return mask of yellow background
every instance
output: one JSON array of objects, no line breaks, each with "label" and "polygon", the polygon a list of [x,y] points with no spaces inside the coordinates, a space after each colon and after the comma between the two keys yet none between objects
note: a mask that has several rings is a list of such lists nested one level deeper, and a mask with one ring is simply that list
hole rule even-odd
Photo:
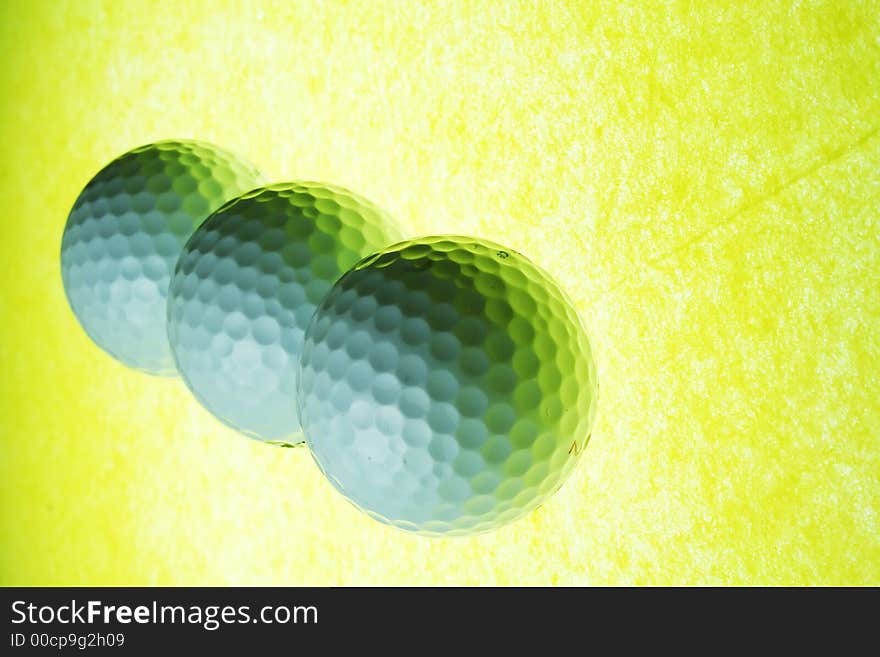
[{"label": "yellow background", "polygon": [[[4,2],[0,14],[0,584],[880,584],[880,217],[880,14],[876,2],[739,2],[223,3]],[[360,515],[322,479],[306,451],[272,448],[233,434],[200,408],[178,380],[155,379],[124,369],[90,343],[65,303],[59,271],[59,244],[67,213],[82,187],[107,161],[134,146],[169,136],[206,139],[243,153],[275,180],[303,178],[334,182],[357,190],[394,213],[412,234],[450,232],[482,235],[521,250],[555,275],[577,303],[596,343],[601,387],[597,425],[580,467],[558,494],[525,520],[480,538],[434,540],[403,534]]]}]

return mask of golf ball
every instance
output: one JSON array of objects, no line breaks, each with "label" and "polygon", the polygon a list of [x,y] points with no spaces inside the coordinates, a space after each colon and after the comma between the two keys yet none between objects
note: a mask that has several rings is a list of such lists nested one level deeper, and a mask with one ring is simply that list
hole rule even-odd
[{"label": "golf ball", "polygon": [[180,374],[197,399],[221,421],[251,437],[270,442],[294,445],[303,441],[295,399],[296,376],[305,330],[315,309],[336,280],[361,258],[403,238],[392,218],[367,200],[340,187],[310,182],[292,182],[256,189],[225,205],[206,220],[185,245],[170,285],[168,312],[169,339]]},{"label": "golf ball", "polygon": [[261,176],[253,166],[218,146],[194,141],[162,141],[133,149],[108,164],[86,186],[73,205],[63,233],[61,249],[61,274],[68,301],[79,323],[95,344],[126,365],[151,374],[173,375],[175,370],[167,340],[166,317],[166,297],[170,277],[182,247],[195,228],[224,202],[261,183]]},{"label": "golf ball", "polygon": [[379,521],[427,535],[469,534],[495,529],[526,514],[551,496],[570,474],[589,439],[595,411],[598,379],[588,336],[572,304],[550,276],[518,252],[488,241],[468,237],[434,236],[399,243],[366,258],[341,277],[316,310],[305,336],[297,395],[303,429],[314,459],[332,484],[355,505]]}]

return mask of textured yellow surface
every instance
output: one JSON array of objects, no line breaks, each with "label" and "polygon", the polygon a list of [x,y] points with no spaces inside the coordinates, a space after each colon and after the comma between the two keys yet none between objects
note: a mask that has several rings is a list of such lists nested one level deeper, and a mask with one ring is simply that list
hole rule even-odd
[{"label": "textured yellow surface", "polygon": [[[2,2],[0,14],[0,584],[880,584],[880,15],[875,1],[830,2],[518,3],[250,3]],[[89,342],[65,304],[57,258],[65,217],[82,186],[106,161],[135,145],[170,136],[211,140],[245,154],[275,179],[306,178],[336,182],[359,191],[395,213],[412,233],[473,232],[520,249],[557,276],[584,314],[599,356],[601,394],[596,430],[576,473],[556,496],[527,519],[495,533],[471,539],[431,540],[395,532],[362,516],[323,481],[306,451],[277,449],[244,439],[215,422],[176,381],[150,378],[119,366]]]}]

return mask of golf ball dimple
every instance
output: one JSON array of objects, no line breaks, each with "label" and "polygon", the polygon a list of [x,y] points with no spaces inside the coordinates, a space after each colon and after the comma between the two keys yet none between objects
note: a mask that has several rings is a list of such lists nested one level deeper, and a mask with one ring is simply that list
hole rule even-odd
[{"label": "golf ball dimple", "polygon": [[315,308],[339,277],[366,255],[403,238],[393,218],[365,199],[340,187],[310,182],[291,182],[256,189],[231,202],[209,217],[186,244],[171,282],[168,304],[168,333],[179,372],[198,400],[221,421],[256,440],[295,445],[303,441],[295,398],[297,368],[305,331]]},{"label": "golf ball dimple", "polygon": [[487,240],[439,235],[395,244],[365,258],[340,278],[317,308],[307,329],[300,364],[297,396],[302,426],[314,459],[333,485],[355,505],[382,522],[427,535],[469,534],[495,529],[526,514],[552,495],[571,473],[591,434],[598,388],[596,369],[587,333],[570,301],[549,275],[520,254]]},{"label": "golf ball dimple", "polygon": [[198,141],[161,141],[133,149],[108,164],[85,186],[69,214],[61,242],[61,277],[70,306],[83,329],[98,346],[128,366],[152,374],[171,376],[176,372],[168,344],[166,324],[166,298],[170,277],[184,243],[206,216],[228,200],[260,184],[262,175],[250,164],[222,148]]}]

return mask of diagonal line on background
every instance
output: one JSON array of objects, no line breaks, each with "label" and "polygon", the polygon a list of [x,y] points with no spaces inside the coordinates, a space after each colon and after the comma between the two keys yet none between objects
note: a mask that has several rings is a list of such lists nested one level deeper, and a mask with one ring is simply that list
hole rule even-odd
[{"label": "diagonal line on background", "polygon": [[[812,176],[825,167],[844,158],[864,145],[880,133],[880,126],[874,128],[856,140],[834,151],[822,160],[799,171],[787,180],[776,186],[768,192],[761,195],[744,203],[731,213],[719,221],[709,226],[670,250],[659,256],[645,260],[646,266],[652,268],[679,253],[704,240],[710,235],[716,231],[735,222],[739,217],[769,201],[800,182]],[[590,302],[593,303],[619,288],[632,277],[622,277],[614,283],[597,294]]]}]

